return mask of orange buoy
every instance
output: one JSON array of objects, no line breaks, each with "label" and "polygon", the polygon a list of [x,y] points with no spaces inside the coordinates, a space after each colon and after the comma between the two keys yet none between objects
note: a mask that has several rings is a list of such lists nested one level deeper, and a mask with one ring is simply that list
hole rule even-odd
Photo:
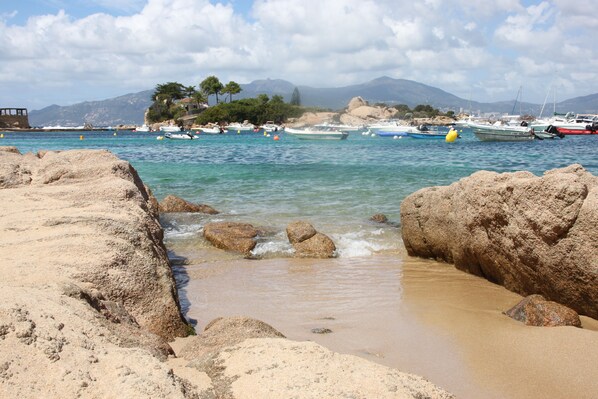
[{"label": "orange buoy", "polygon": [[273,140],[278,141],[279,140],[279,136],[277,135],[276,134],[273,138]]}]

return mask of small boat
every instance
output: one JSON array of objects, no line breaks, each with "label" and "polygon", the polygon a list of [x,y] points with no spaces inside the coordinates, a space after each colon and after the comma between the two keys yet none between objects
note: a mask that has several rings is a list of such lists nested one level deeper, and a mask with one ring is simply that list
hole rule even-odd
[{"label": "small boat", "polygon": [[582,127],[575,127],[550,125],[546,130],[552,131],[557,130],[559,134],[568,135],[585,135],[598,134],[598,122],[593,122],[590,124],[588,124]]},{"label": "small boat", "polygon": [[202,128],[198,129],[203,133],[208,134],[223,134],[227,133],[227,130],[219,126],[213,126],[215,127],[206,128]]},{"label": "small boat", "polygon": [[442,130],[437,127],[431,128],[425,125],[421,125],[406,133],[408,137],[419,139],[445,139],[448,133],[448,130]]},{"label": "small boat", "polygon": [[349,133],[341,131],[333,130],[327,130],[319,129],[321,130],[303,129],[293,129],[288,127],[284,129],[286,133],[299,139],[307,139],[330,140],[343,140],[348,137]]},{"label": "small boat", "polygon": [[195,135],[191,132],[176,133],[166,132],[163,137],[168,139],[179,140],[188,140],[199,139],[199,136]]},{"label": "small boat", "polygon": [[181,130],[179,126],[173,125],[169,125],[165,126],[160,126],[159,130],[163,132],[180,132]]},{"label": "small boat", "polygon": [[484,124],[470,123],[468,126],[472,129],[475,136],[481,141],[527,141],[535,139],[532,128],[527,126],[516,126],[497,124],[492,125]]},{"label": "small boat", "polygon": [[134,130],[134,131],[139,132],[149,132],[151,131],[149,126],[145,124],[141,125],[143,126],[137,127]]},{"label": "small boat", "polygon": [[549,126],[546,130],[542,131],[536,131],[532,130],[533,133],[536,138],[537,139],[541,140],[548,139],[561,138],[561,139],[565,137],[565,135],[559,131],[556,127],[552,126]]},{"label": "small boat", "polygon": [[226,126],[225,129],[231,132],[234,132],[238,134],[254,132],[255,126],[246,121],[243,123],[233,123]]},{"label": "small boat", "polygon": [[278,131],[282,130],[282,126],[278,125],[271,121],[267,121],[266,123],[261,126],[264,131],[269,133],[274,132],[278,132]]}]

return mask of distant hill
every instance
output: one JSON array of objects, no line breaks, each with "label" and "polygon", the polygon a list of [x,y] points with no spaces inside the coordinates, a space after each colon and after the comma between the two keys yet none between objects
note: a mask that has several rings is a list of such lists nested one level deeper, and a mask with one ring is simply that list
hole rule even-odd
[{"label": "distant hill", "polygon": [[151,99],[152,89],[140,92],[128,94],[114,98],[100,101],[92,101],[80,103],[69,106],[62,106],[54,105],[38,110],[29,111],[29,121],[31,126],[80,126],[90,122],[94,127],[107,126],[117,126],[121,124],[135,124],[139,125],[143,124],[145,111],[151,104]]},{"label": "distant hill", "polygon": [[[272,95],[280,95],[288,102],[296,86],[300,93],[302,106],[313,106],[335,110],[339,110],[345,107],[353,97],[360,96],[371,104],[384,103],[391,105],[405,104],[412,108],[420,104],[429,105],[444,111],[452,110],[479,113],[495,112],[500,114],[507,113],[539,115],[542,106],[538,104],[514,102],[515,100],[490,103],[482,103],[463,99],[440,89],[410,80],[381,77],[365,83],[337,88],[316,88],[308,86],[297,86],[290,82],[279,79],[256,80],[248,84],[241,84],[242,92],[234,96],[234,99],[254,97],[260,94]],[[85,102],[69,106],[52,105],[41,110],[28,112],[31,126],[49,126],[54,125],[79,126],[89,122],[94,126],[116,126],[122,124],[142,124],[145,111],[151,104],[150,97],[153,91],[148,90],[101,101]],[[586,96],[573,98],[556,104],[556,112],[598,113],[598,94]],[[554,105],[546,105],[543,116],[551,114]]]}]

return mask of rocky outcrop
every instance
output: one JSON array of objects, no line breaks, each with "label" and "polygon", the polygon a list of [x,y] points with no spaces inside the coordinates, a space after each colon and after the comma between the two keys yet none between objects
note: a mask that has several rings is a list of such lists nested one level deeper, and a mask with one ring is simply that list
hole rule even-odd
[{"label": "rocky outcrop", "polygon": [[159,204],[159,212],[164,213],[188,212],[195,213],[216,214],[220,213],[215,209],[209,205],[201,204],[195,204],[173,195],[167,195]]},{"label": "rocky outcrop", "polygon": [[433,187],[420,190],[407,197],[401,205],[401,221],[403,241],[409,254],[454,263],[457,268],[486,278],[522,295],[539,294],[550,300],[563,304],[582,314],[598,319],[598,230],[598,178],[585,171],[581,165],[572,165],[566,168],[549,171],[539,178],[528,172],[498,173],[484,171],[478,172],[447,187]]},{"label": "rocky outcrop", "polygon": [[379,214],[374,214],[370,219],[371,221],[382,224],[388,223],[388,219],[386,215],[378,213]]},{"label": "rocky outcrop", "polygon": [[213,223],[209,223],[204,226],[204,237],[216,247],[221,249],[239,252],[246,256],[250,256],[251,252],[254,248],[256,244],[256,237],[259,233],[251,224],[232,222],[217,222]]},{"label": "rocky outcrop", "polygon": [[162,239],[162,229],[149,203],[149,195],[132,166],[106,151],[50,151],[22,155],[17,151],[0,149],[0,203],[11,205],[0,207],[0,370],[0,397],[38,398],[93,397],[128,397],[185,398],[186,386],[162,362],[172,351],[166,340],[188,335],[188,327],[181,315],[175,285]]},{"label": "rocky outcrop", "polygon": [[268,324],[258,320],[239,316],[237,317],[217,318],[208,323],[200,335],[188,338],[185,345],[178,355],[197,364],[205,361],[206,356],[210,356],[226,347],[238,344],[249,338],[285,338],[285,336]]},{"label": "rocky outcrop", "polygon": [[505,312],[506,315],[527,325],[534,326],[543,326],[547,327],[564,326],[568,326],[581,327],[581,321],[578,314],[573,310],[567,307],[552,301],[547,301],[540,295],[531,295],[525,298],[512,308]]},{"label": "rocky outcrop", "polygon": [[334,398],[347,397],[370,398],[454,398],[451,394],[420,377],[400,372],[353,356],[334,353],[313,342],[297,342],[288,340],[272,327],[257,320],[236,317],[219,319],[209,324],[201,337],[187,337],[188,344],[182,348],[179,355],[191,360],[187,366],[207,374],[211,380],[211,390],[208,397],[244,399],[255,398]]},{"label": "rocky outcrop", "polygon": [[336,247],[333,241],[326,235],[318,232],[316,230],[310,223],[302,221],[297,221],[289,224],[286,229],[288,239],[295,249],[295,256],[306,258],[330,258],[335,257]]}]

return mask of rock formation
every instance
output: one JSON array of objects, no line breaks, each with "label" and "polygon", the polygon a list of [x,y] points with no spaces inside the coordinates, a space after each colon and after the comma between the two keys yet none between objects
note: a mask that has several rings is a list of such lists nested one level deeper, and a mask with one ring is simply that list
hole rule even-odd
[{"label": "rock formation", "polygon": [[522,295],[540,294],[548,299],[565,305],[582,314],[598,319],[598,205],[598,180],[579,165],[572,165],[566,168],[549,171],[539,178],[528,172],[498,173],[484,171],[478,172],[447,187],[431,187],[420,190],[407,197],[401,205],[401,220],[403,240],[409,254],[454,263],[457,268],[486,278]]},{"label": "rock formation", "polygon": [[286,230],[289,241],[293,246],[295,250],[295,256],[307,258],[330,258],[335,256],[336,247],[333,241],[327,236],[321,233],[317,232],[313,226],[307,222],[301,221],[297,221],[289,224]]},{"label": "rock formation", "polygon": [[195,204],[173,195],[167,195],[159,204],[159,212],[163,213],[186,212],[193,212],[209,214],[218,214],[219,212],[211,206],[203,204]]},{"label": "rock formation", "polygon": [[166,340],[187,335],[188,328],[180,313],[177,294],[162,239],[162,230],[148,202],[149,196],[132,166],[106,151],[86,151],[44,152],[22,155],[14,149],[2,148],[0,152],[0,202],[6,205],[0,208],[0,327],[0,397],[34,398],[95,397],[129,397],[184,398],[185,385],[161,362],[172,352]]},{"label": "rock formation", "polygon": [[355,397],[362,398],[415,398],[448,399],[454,396],[422,378],[375,364],[354,356],[334,353],[313,342],[296,342],[285,339],[280,333],[270,326],[257,320],[236,317],[232,318],[218,319],[207,326],[205,332],[206,338],[190,337],[186,339],[189,343],[180,351],[180,355],[191,360],[188,365],[209,376],[212,382],[208,397],[244,399],[257,398],[295,398],[299,399]]}]

